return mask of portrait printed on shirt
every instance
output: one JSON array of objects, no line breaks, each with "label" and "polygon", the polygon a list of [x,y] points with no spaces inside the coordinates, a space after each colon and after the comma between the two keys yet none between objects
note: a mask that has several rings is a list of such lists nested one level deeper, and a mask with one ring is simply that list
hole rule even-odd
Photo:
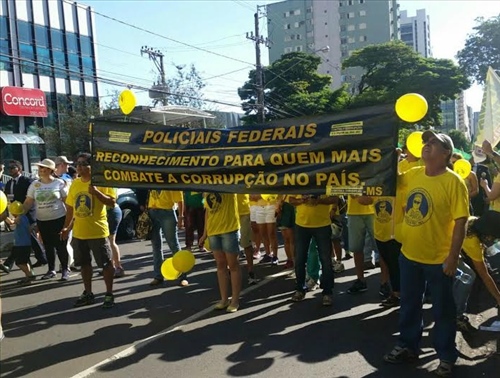
[{"label": "portrait printed on shirt", "polygon": [[384,199],[381,199],[374,203],[375,208],[377,221],[381,223],[386,223],[390,222],[392,218],[393,210],[392,204],[391,202]]},{"label": "portrait printed on shirt", "polygon": [[217,193],[210,192],[206,194],[205,201],[206,201],[209,208],[210,213],[215,213],[219,210],[222,203],[222,196],[218,193]]},{"label": "portrait printed on shirt", "polygon": [[76,202],[74,207],[75,211],[75,215],[80,218],[82,218],[87,217],[92,215],[92,196],[87,192],[82,192],[80,193],[79,193],[75,196]]},{"label": "portrait printed on shirt", "polygon": [[432,201],[429,194],[425,189],[421,188],[416,188],[409,193],[407,200],[405,215],[405,222],[410,226],[418,226],[423,224],[428,221],[431,215],[432,211]]}]

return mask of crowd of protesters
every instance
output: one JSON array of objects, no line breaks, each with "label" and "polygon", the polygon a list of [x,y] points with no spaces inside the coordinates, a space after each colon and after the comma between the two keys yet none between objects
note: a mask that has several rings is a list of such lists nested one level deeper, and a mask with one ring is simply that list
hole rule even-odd
[{"label": "crowd of protesters", "polygon": [[[161,270],[164,254],[163,238],[173,255],[180,250],[179,229],[185,228],[185,249],[212,253],[215,260],[220,297],[214,309],[235,312],[239,310],[242,275],[239,255],[244,254],[249,286],[258,282],[254,269],[254,259],[260,264],[282,265],[284,269],[294,269],[296,281],[291,300],[300,303],[311,290],[322,288],[321,304],[328,307],[334,304],[334,276],[344,271],[342,260],[354,258],[356,278],[347,291],[354,296],[369,290],[364,271],[379,266],[381,305],[385,307],[399,307],[399,342],[383,359],[390,364],[412,362],[418,359],[422,332],[422,309],[424,297],[431,301],[434,320],[434,344],[440,363],[435,373],[440,376],[451,376],[458,355],[455,344],[456,329],[466,332],[472,328],[465,314],[472,283],[476,277],[480,277],[489,292],[500,306],[500,293],[483,254],[500,236],[500,174],[493,179],[485,165],[474,164],[470,176],[463,180],[452,170],[452,164],[462,156],[455,154],[452,140],[445,134],[428,131],[423,133],[422,158],[417,158],[405,147],[400,151],[396,197],[290,195],[209,193],[149,190],[143,208],[150,217],[153,263],[151,287],[161,285],[164,279]],[[94,304],[92,288],[92,252],[97,266],[101,268],[106,288],[103,308],[114,306],[113,279],[125,275],[115,237],[121,214],[116,202],[116,190],[91,185],[90,154],[79,154],[75,162],[77,177],[68,176],[69,160],[60,156],[54,161],[46,159],[39,163],[39,179],[32,181],[22,175],[20,162],[12,161],[7,165],[12,178],[3,188],[10,200],[23,202],[23,213],[11,218],[6,211],[1,217],[28,230],[21,243],[0,267],[7,274],[15,261],[26,275],[20,284],[29,284],[34,278],[32,267],[48,265],[48,271],[40,279],[56,278],[55,257],[57,253],[61,267],[61,280],[68,280],[70,260],[80,269],[85,289],[74,306]],[[482,148],[494,163],[500,164],[500,157],[486,141]],[[278,256],[278,230],[282,237],[286,258]],[[180,286],[189,286],[188,275],[184,273],[177,278]],[[457,271],[473,278],[465,282],[458,278]],[[32,249],[38,261],[32,265],[29,258]],[[71,238],[72,256],[67,247]]]}]

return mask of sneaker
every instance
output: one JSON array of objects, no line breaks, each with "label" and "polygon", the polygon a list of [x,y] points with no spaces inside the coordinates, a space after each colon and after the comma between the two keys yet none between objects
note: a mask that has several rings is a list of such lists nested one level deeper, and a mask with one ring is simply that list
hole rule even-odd
[{"label": "sneaker", "polygon": [[410,363],[414,362],[418,360],[418,355],[412,351],[408,348],[404,348],[400,346],[396,346],[391,352],[383,356],[384,361],[393,364],[397,364]]},{"label": "sneaker", "polygon": [[396,307],[400,306],[400,298],[394,295],[392,295],[382,301],[381,304],[382,307],[389,308]]},{"label": "sneaker", "polygon": [[372,261],[365,261],[364,264],[364,270],[370,270],[375,268],[375,266]]},{"label": "sneaker", "polygon": [[9,274],[11,270],[11,268],[9,266],[5,265],[2,263],[0,263],[0,271],[1,269],[4,273]]},{"label": "sneaker", "polygon": [[68,281],[69,279],[69,271],[67,269],[63,269],[65,270],[62,270],[61,278],[60,281]]},{"label": "sneaker", "polygon": [[460,331],[464,333],[472,333],[477,331],[477,329],[471,325],[469,320],[467,316],[463,315],[457,317],[457,330]]},{"label": "sneaker", "polygon": [[380,285],[379,294],[381,297],[385,298],[389,298],[391,295],[391,288],[388,282],[387,282]]},{"label": "sneaker", "polygon": [[259,259],[261,258],[261,254],[260,251],[257,251],[253,253],[253,258],[255,259]]},{"label": "sneaker", "polygon": [[255,277],[255,273],[253,272],[249,272],[248,275],[248,284],[249,286],[257,284],[260,281]]},{"label": "sneaker", "polygon": [[323,295],[322,298],[322,305],[325,306],[332,306],[333,304],[333,299],[332,295]]},{"label": "sneaker", "polygon": [[292,269],[294,268],[294,264],[293,260],[287,260],[284,266],[284,270],[288,269]]},{"label": "sneaker", "polygon": [[334,261],[333,264],[333,271],[336,273],[341,273],[341,272],[345,271],[345,267],[343,263],[339,261]]},{"label": "sneaker", "polygon": [[56,272],[54,271],[49,271],[40,278],[43,280],[50,279],[56,277]]},{"label": "sneaker", "polygon": [[441,360],[436,370],[433,371],[434,374],[440,377],[452,377],[453,369],[453,364],[449,362]]},{"label": "sneaker", "polygon": [[358,279],[354,282],[354,283],[347,291],[347,293],[351,294],[355,294],[368,291],[367,290],[367,285],[366,281],[362,281]]},{"label": "sneaker", "polygon": [[18,281],[17,284],[22,285],[30,285],[36,278],[36,276],[28,276],[30,277],[25,277]]},{"label": "sneaker", "polygon": [[87,293],[85,290],[76,301],[74,304],[74,307],[80,307],[82,306],[94,304],[95,302],[94,294],[92,293]]},{"label": "sneaker", "polygon": [[294,302],[298,302],[302,301],[305,297],[305,293],[300,291],[297,291],[292,295],[291,300]]},{"label": "sneaker", "polygon": [[270,263],[274,260],[273,259],[270,255],[265,254],[263,258],[259,261],[259,264]]},{"label": "sneaker", "polygon": [[279,265],[279,261],[278,257],[273,256],[272,259],[271,264],[274,265]]},{"label": "sneaker", "polygon": [[115,269],[114,278],[120,278],[124,276],[125,274],[125,272],[123,268],[119,267],[118,267],[116,268]]},{"label": "sneaker", "polygon": [[319,288],[319,285],[317,281],[311,278],[309,278],[306,282],[306,284],[305,284],[308,291],[313,291]]},{"label": "sneaker", "polygon": [[108,309],[114,306],[114,295],[111,293],[106,293],[104,299],[104,301],[101,307],[104,309]]}]

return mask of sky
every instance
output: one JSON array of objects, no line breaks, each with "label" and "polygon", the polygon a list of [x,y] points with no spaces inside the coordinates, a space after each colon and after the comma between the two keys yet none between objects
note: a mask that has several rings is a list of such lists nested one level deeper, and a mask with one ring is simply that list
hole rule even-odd
[{"label": "sky", "polygon": [[[254,30],[254,15],[257,5],[269,4],[278,1],[228,0],[158,0],[154,1],[134,0],[81,0],[82,4],[90,5],[95,12],[98,70],[97,76],[147,88],[157,79],[157,72],[153,62],[139,52],[144,45],[161,51],[164,56],[167,77],[175,74],[175,65],[194,65],[207,85],[204,91],[204,98],[219,103],[209,103],[209,109],[241,112],[237,88],[243,85],[255,63],[254,43],[246,38],[246,33]],[[424,1],[400,0],[400,10],[408,10],[408,16],[414,16],[417,9],[425,9],[430,17],[431,43],[434,57],[454,59],[455,55],[464,45],[467,34],[472,32],[477,17],[487,18],[500,14],[500,1],[434,0]],[[466,92],[466,103],[479,112],[483,88],[476,85]],[[111,99],[113,90],[120,91],[126,87],[103,85],[100,90],[106,101]],[[139,105],[149,105],[150,101],[145,90],[133,89]],[[262,64],[268,65],[268,50],[262,46]],[[261,33],[267,38],[266,21],[264,17],[261,21]]]}]

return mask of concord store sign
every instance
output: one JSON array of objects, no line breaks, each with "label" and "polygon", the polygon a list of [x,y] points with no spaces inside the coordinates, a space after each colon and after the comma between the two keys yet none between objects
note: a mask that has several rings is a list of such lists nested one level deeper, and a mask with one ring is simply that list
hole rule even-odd
[{"label": "concord store sign", "polygon": [[0,101],[0,111],[4,114],[10,116],[44,117],[47,117],[47,109],[45,95],[43,91],[39,89],[34,89],[8,86],[0,89],[1,100]]}]

